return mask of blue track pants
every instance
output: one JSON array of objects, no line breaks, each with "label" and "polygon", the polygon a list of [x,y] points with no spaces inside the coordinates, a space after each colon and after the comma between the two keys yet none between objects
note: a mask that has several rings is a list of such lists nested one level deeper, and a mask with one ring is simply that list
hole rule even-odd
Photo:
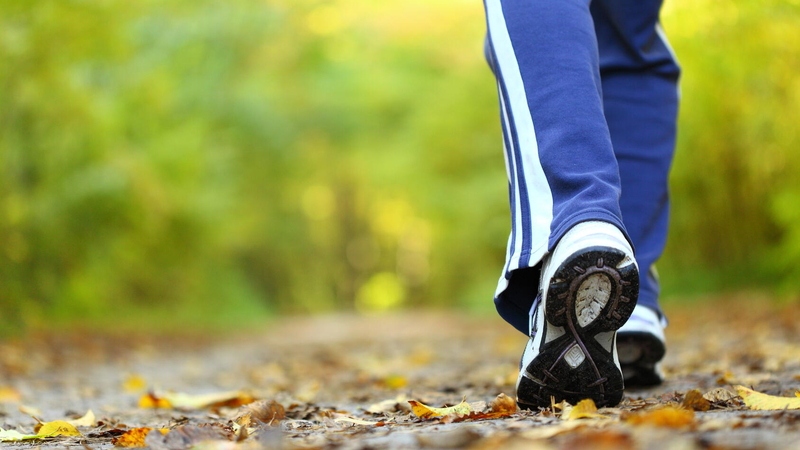
[{"label": "blue track pants", "polygon": [[506,263],[494,298],[499,314],[519,330],[528,333],[528,314],[538,288],[540,261],[572,226],[585,220],[601,220],[617,225],[633,244],[642,277],[639,304],[658,310],[659,289],[653,265],[662,252],[666,240],[668,216],[667,178],[674,151],[678,95],[679,68],[659,25],[660,0],[484,0],[487,23],[486,57],[497,79],[511,209],[512,229],[508,243]]}]

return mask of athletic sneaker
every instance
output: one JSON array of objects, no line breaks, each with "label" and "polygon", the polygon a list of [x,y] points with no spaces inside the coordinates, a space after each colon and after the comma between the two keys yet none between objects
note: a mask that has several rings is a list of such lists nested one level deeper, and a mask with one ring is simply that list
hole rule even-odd
[{"label": "athletic sneaker", "polygon": [[617,339],[617,344],[619,359],[626,387],[645,387],[654,386],[662,383],[664,378],[660,368],[660,362],[664,356],[666,351],[664,331],[665,321],[658,313],[647,307],[637,305],[628,321],[618,330]]},{"label": "athletic sneaker", "polygon": [[615,343],[616,331],[627,321],[634,309],[638,296],[639,284],[638,269],[631,247],[618,228],[608,223],[593,221],[581,223],[569,230],[543,262],[539,294],[531,310],[531,337],[522,356],[520,372],[517,383],[517,401],[520,407],[530,409],[551,406],[551,396],[556,403],[565,400],[573,404],[590,397],[598,406],[614,406],[622,399],[624,385]]}]

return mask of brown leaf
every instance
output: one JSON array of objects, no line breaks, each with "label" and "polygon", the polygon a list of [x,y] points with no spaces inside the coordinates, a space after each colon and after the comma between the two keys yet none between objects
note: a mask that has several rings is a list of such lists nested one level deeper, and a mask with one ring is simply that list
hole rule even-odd
[{"label": "brown leaf", "polygon": [[733,399],[738,395],[725,388],[717,388],[710,391],[703,395],[704,398],[710,402],[715,403],[726,403]]},{"label": "brown leaf", "polygon": [[675,428],[683,428],[692,426],[695,420],[693,411],[681,408],[670,406],[633,413],[623,417],[625,421],[633,425],[648,425],[660,427]]},{"label": "brown leaf", "polygon": [[709,400],[705,399],[699,390],[693,389],[688,391],[685,395],[683,400],[681,404],[682,407],[688,410],[699,411],[708,411],[711,406]]},{"label": "brown leaf", "polygon": [[250,404],[246,406],[246,409],[253,419],[265,424],[272,425],[278,423],[286,417],[285,410],[283,405],[273,400],[270,401],[262,400]]},{"label": "brown leaf", "polygon": [[517,404],[515,399],[504,394],[504,393],[500,393],[491,403],[491,413],[509,414],[508,415],[516,413],[517,409]]},{"label": "brown leaf", "polygon": [[150,392],[142,396],[139,401],[139,407],[144,408],[171,408],[188,410],[210,408],[220,408],[225,407],[234,408],[254,402],[255,398],[247,392],[239,391],[231,391],[206,394],[194,395],[183,393],[169,392],[162,394],[158,394]]}]

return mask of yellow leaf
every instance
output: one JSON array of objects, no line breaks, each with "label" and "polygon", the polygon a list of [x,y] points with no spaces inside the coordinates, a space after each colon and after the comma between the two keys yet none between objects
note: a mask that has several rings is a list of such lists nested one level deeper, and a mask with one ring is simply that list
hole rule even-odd
[{"label": "yellow leaf", "polygon": [[670,406],[660,408],[636,413],[626,416],[625,421],[634,425],[647,425],[671,428],[682,428],[690,426],[694,424],[694,411]]},{"label": "yellow leaf", "polygon": [[137,405],[141,408],[151,408],[155,409],[160,408],[171,408],[172,404],[167,400],[151,392],[149,392],[141,396]]},{"label": "yellow leaf", "polygon": [[140,392],[145,390],[147,386],[145,379],[141,376],[137,374],[132,374],[127,377],[123,383],[123,390],[131,393]]},{"label": "yellow leaf", "polygon": [[16,403],[20,402],[21,398],[21,394],[16,390],[10,387],[2,386],[0,389],[0,403]]},{"label": "yellow leaf", "polygon": [[796,409],[800,409],[800,398],[794,397],[779,397],[761,393],[747,388],[743,386],[735,386],[736,390],[742,398],[746,406],[753,410],[773,410]]},{"label": "yellow leaf", "polygon": [[86,414],[82,417],[78,419],[72,420],[67,422],[75,426],[81,426],[90,427],[95,425],[96,418],[92,410],[88,410]]},{"label": "yellow leaf", "polygon": [[457,405],[451,407],[441,408],[434,408],[413,400],[408,400],[412,407],[412,412],[419,418],[426,419],[442,417],[454,415],[455,416],[460,416],[468,414],[471,412],[471,408],[469,404],[464,401]]},{"label": "yellow leaf", "polygon": [[574,420],[586,418],[604,418],[607,416],[597,413],[597,407],[592,399],[584,399],[571,409],[568,415],[567,420]]},{"label": "yellow leaf", "polygon": [[77,430],[75,426],[65,421],[53,421],[51,422],[43,423],[36,434],[40,437],[63,436],[81,436],[81,433]]},{"label": "yellow leaf", "polygon": [[403,376],[399,375],[389,375],[382,380],[385,387],[389,389],[400,389],[406,386],[408,383],[407,379]]}]

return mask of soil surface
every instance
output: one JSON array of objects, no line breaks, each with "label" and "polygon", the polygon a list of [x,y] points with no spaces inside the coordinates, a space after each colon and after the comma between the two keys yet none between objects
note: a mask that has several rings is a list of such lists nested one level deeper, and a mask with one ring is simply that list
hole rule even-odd
[{"label": "soil surface", "polygon": [[[33,435],[38,422],[76,419],[91,410],[96,418],[77,427],[81,435],[1,443],[4,448],[111,448],[125,444],[129,430],[144,427],[164,430],[145,432],[140,444],[159,449],[208,448],[324,448],[357,449],[444,448],[497,448],[731,449],[800,448],[800,410],[754,411],[744,404],[733,386],[742,385],[767,394],[792,397],[800,387],[800,304],[777,305],[769,299],[754,295],[740,295],[669,305],[668,353],[663,365],[668,381],[652,389],[628,390],[621,406],[602,409],[579,420],[569,420],[570,406],[560,404],[541,411],[498,412],[490,405],[501,392],[513,398],[518,359],[527,339],[491,313],[481,318],[450,312],[411,312],[371,317],[347,315],[277,319],[255,332],[195,338],[91,335],[41,336],[0,343],[0,428]],[[411,413],[410,399],[435,407],[455,405],[465,400],[472,405],[473,415],[423,419]],[[227,394],[231,399],[206,405],[147,407],[164,398],[175,400],[177,392],[198,403],[198,394]],[[692,389],[712,400],[702,405],[685,400]]]}]

